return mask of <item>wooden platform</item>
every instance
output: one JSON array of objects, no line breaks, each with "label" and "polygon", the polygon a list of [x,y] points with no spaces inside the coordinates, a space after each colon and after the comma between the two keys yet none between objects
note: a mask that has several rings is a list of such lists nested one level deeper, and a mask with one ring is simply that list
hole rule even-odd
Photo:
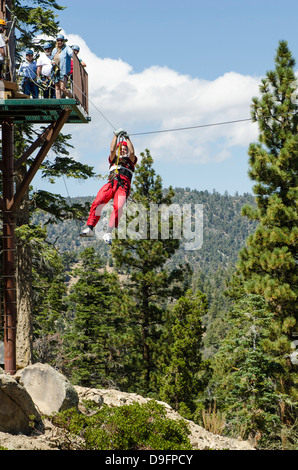
[{"label": "wooden platform", "polygon": [[36,124],[41,123],[50,123],[57,120],[62,110],[70,109],[71,111],[70,115],[66,123],[86,123],[91,120],[89,116],[86,116],[78,101],[74,99],[0,99],[0,120],[4,120],[8,117],[13,117],[14,123],[22,123],[24,122]]},{"label": "wooden platform", "polygon": [[[44,123],[50,123],[57,120],[61,112],[62,111],[68,109],[72,111],[66,123],[88,123],[91,119],[86,114],[79,101],[75,99],[33,99],[19,92],[17,83],[4,81],[0,81],[0,120],[4,120],[7,118],[13,118],[14,123],[31,123],[35,124]],[[3,82],[4,88],[1,85]]]}]

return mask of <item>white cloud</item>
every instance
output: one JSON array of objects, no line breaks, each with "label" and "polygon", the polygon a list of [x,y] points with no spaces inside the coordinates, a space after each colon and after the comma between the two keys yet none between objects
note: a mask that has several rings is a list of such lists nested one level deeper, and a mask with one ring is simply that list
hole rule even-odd
[{"label": "white cloud", "polygon": [[[166,67],[153,66],[136,74],[132,67],[120,59],[102,58],[96,56],[80,36],[65,33],[69,45],[78,44],[80,48],[79,56],[86,62],[89,79],[89,110],[92,121],[87,125],[72,126],[73,143],[76,147],[75,153],[80,160],[95,166],[96,171],[106,171],[106,161],[102,159],[103,154],[107,156],[114,129],[107,120],[115,127],[122,127],[132,134],[151,131],[199,126],[249,118],[251,99],[259,93],[260,78],[230,72],[212,81],[203,80],[179,73]],[[179,162],[191,161],[195,164],[224,161],[229,158],[232,148],[236,146],[246,146],[257,138],[257,126],[249,122],[212,126],[188,130],[131,137],[138,153],[149,147],[154,159]]]}]

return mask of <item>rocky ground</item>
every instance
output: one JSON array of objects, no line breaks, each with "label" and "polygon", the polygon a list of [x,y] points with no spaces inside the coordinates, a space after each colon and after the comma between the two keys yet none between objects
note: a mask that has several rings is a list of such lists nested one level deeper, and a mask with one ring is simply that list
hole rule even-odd
[{"label": "rocky ground", "polygon": [[[11,434],[0,432],[0,446],[10,450],[59,450],[59,443],[61,439],[61,431],[53,426],[49,421],[44,421],[45,432],[38,436],[13,435]],[[251,443],[237,439],[233,439],[218,435],[212,434],[200,426],[188,420],[191,432],[190,439],[194,450],[256,450]],[[100,403],[104,403],[108,405],[119,406],[137,401],[141,404],[149,400],[137,394],[119,392],[119,390],[91,389],[80,387],[75,387],[80,399],[80,405],[83,409],[82,399],[90,399]],[[169,418],[174,419],[178,419],[182,417],[163,402],[166,407]]]}]

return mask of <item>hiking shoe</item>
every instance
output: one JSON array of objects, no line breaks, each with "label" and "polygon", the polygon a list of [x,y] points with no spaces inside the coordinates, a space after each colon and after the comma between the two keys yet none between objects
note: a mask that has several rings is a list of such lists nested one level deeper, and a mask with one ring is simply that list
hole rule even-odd
[{"label": "hiking shoe", "polygon": [[88,227],[84,229],[80,234],[81,237],[93,237],[93,235],[94,235],[92,230]]},{"label": "hiking shoe", "polygon": [[112,237],[111,233],[107,233],[103,235],[103,239],[105,242],[106,243],[110,245],[112,244]]}]

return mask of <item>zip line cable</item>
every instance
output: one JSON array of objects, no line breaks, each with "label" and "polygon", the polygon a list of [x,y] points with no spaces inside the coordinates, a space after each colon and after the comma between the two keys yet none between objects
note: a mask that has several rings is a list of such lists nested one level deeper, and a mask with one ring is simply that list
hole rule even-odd
[{"label": "zip line cable", "polygon": [[[108,119],[97,107],[91,100],[87,97],[88,100],[101,115],[108,123],[109,124],[110,124],[113,129],[116,130],[116,128]],[[80,90],[82,94],[86,97],[86,95],[81,91],[83,90]],[[76,84],[75,86],[77,86]]]},{"label": "zip line cable", "polygon": [[144,135],[154,134],[172,132],[188,130],[217,126],[230,124],[248,121],[252,121],[252,118],[243,118],[245,119],[241,119],[228,121],[213,123],[204,124],[195,126],[184,127],[178,128],[166,129],[162,130],[150,131],[135,133],[130,133],[131,136],[135,136]]},{"label": "zip line cable", "polygon": [[[134,136],[147,135],[162,133],[181,131],[188,130],[218,126],[238,123],[252,121],[254,120],[253,118],[242,118],[244,119],[239,119],[227,121],[217,122],[185,127],[160,130],[141,132],[133,133],[129,133],[130,136]],[[94,107],[101,115],[111,126],[115,131],[116,128],[108,119],[98,108],[90,99],[90,98],[86,96],[80,88],[71,80],[72,85],[76,87],[82,94]],[[279,113],[261,117],[264,119],[276,117],[281,116],[295,115],[296,113]],[[259,119],[255,120],[257,122]]]},{"label": "zip line cable", "polygon": [[[212,123],[205,124],[194,126],[185,127],[168,129],[162,130],[151,131],[136,133],[130,133],[131,136],[146,135],[153,134],[170,132],[186,130],[187,130],[210,127],[237,123],[249,121],[253,121],[255,119],[253,118],[242,118],[244,119],[239,119],[235,120],[227,121]],[[294,115],[297,113],[276,113],[278,114],[274,114],[266,116],[262,116],[262,119],[270,118],[274,117],[283,116]],[[259,121],[258,117],[255,121]]]},{"label": "zip line cable", "polygon": [[113,129],[116,130],[116,128],[104,114],[90,99],[89,96],[88,96],[80,89],[78,85],[74,83],[74,81],[70,79],[70,81],[72,85],[73,89],[75,86],[81,93],[99,113]]}]

